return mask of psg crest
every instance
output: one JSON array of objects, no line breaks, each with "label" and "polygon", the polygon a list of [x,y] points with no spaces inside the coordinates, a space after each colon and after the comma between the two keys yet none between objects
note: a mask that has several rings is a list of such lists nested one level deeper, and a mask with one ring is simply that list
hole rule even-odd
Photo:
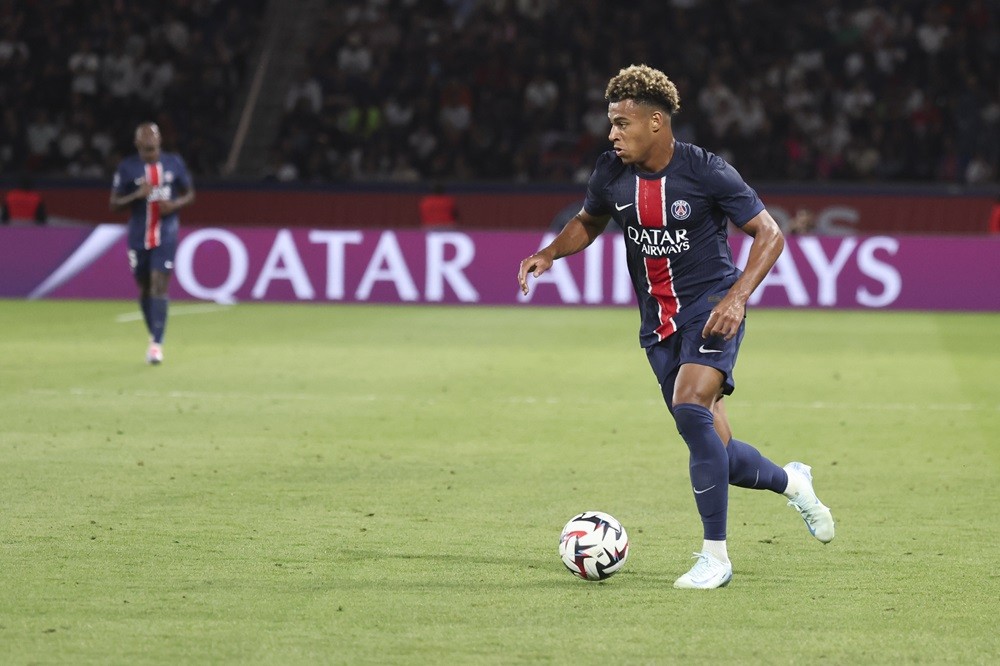
[{"label": "psg crest", "polygon": [[671,213],[676,220],[683,220],[688,218],[691,212],[691,206],[684,200],[676,200],[671,206]]}]

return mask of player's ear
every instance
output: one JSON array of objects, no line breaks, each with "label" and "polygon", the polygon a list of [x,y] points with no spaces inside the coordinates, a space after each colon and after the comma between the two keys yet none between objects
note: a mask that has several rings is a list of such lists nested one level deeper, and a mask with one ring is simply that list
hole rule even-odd
[{"label": "player's ear", "polygon": [[650,117],[651,128],[653,132],[658,132],[661,128],[663,124],[663,116],[662,112],[658,110],[654,110]]}]

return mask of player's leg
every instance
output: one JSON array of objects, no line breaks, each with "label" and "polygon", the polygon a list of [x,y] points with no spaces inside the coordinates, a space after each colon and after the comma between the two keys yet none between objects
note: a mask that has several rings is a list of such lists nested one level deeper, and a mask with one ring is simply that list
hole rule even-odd
[{"label": "player's leg", "polygon": [[677,579],[674,585],[681,588],[710,589],[726,585],[731,578],[732,569],[726,549],[725,537],[728,502],[728,460],[723,443],[714,427],[712,407],[728,377],[718,369],[682,360],[697,361],[701,324],[696,323],[646,350],[647,357],[660,385],[664,400],[675,419],[680,434],[689,448],[689,471],[697,507],[703,523],[704,539],[702,552],[697,555],[698,560],[689,572]]},{"label": "player's leg", "polygon": [[788,476],[785,470],[762,455],[754,446],[733,438],[725,407],[725,400],[721,398],[714,403],[713,411],[715,428],[721,439],[725,442],[729,465],[729,484],[745,488],[770,490],[776,493],[783,493],[788,485]]},{"label": "player's leg", "polygon": [[147,354],[147,362],[156,365],[163,362],[163,353],[162,346],[166,323],[168,304],[166,295],[169,279],[168,275],[158,270],[152,270],[150,274],[150,292],[149,303],[151,339]]},{"label": "player's leg", "polygon": [[151,250],[150,269],[150,326],[152,339],[148,355],[154,359],[150,362],[157,363],[162,362],[163,356],[162,347],[168,315],[168,291],[175,251],[175,244],[164,244]]},{"label": "player's leg", "polygon": [[[704,538],[708,541],[725,542],[728,502],[729,462],[724,443],[717,432],[714,423],[713,406],[721,391],[724,376],[717,368],[689,363],[681,365],[674,385],[673,402],[673,414],[678,430],[689,449],[689,471],[694,497],[704,526]],[[722,551],[716,554],[724,561],[728,559]]]},{"label": "player's leg", "polygon": [[[673,389],[672,402],[675,422],[690,451],[690,476],[695,499],[704,527],[703,549],[695,566],[675,583],[676,587],[710,588],[725,585],[731,577],[732,568],[728,556],[726,540],[729,476],[729,456],[725,446],[730,429],[723,409],[721,422],[716,423],[716,404],[722,396],[731,394],[735,387],[733,372],[745,329],[743,325],[730,341],[717,336],[705,339],[700,336],[709,313],[705,313],[691,322],[681,331],[680,366]],[[707,576],[713,580],[699,584]]]},{"label": "player's leg", "polygon": [[168,296],[169,274],[158,270],[153,270],[150,274],[150,292],[151,332],[153,336],[153,341],[162,345],[166,325],[168,309]]},{"label": "player's leg", "polygon": [[147,330],[152,336],[152,330],[150,320],[150,288],[149,255],[148,251],[139,251],[130,249],[128,252],[128,258],[131,269],[139,291],[139,304]]},{"label": "player's leg", "polygon": [[727,585],[732,575],[732,567],[727,552],[726,535],[728,504],[729,465],[724,443],[715,429],[713,407],[722,390],[726,375],[716,368],[700,364],[686,363],[681,365],[674,384],[672,401],[675,423],[689,450],[689,474],[696,504],[703,526],[703,546],[697,562],[688,573],[678,578],[674,585],[680,588],[711,589]]},{"label": "player's leg", "polygon": [[727,444],[726,449],[729,462],[729,484],[746,488],[770,490],[783,495],[789,499],[789,505],[795,508],[803,518],[811,534],[826,544],[833,539],[835,531],[832,513],[818,498],[813,487],[811,468],[799,462],[791,462],[783,468],[778,466],[760,453],[754,446],[733,438],[725,409],[725,401],[720,398],[713,407],[716,431]]}]

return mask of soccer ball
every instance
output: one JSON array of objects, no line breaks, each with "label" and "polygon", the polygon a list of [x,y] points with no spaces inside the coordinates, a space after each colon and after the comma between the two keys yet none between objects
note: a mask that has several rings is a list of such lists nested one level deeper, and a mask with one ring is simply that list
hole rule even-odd
[{"label": "soccer ball", "polygon": [[627,559],[629,543],[627,534],[621,523],[609,514],[597,511],[586,511],[572,518],[564,527],[560,538],[559,551],[563,563],[571,573],[586,580],[604,580],[620,570]]}]

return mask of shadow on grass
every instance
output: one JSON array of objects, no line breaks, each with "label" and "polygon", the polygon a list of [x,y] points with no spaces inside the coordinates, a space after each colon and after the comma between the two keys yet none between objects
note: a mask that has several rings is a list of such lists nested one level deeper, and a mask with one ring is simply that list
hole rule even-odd
[{"label": "shadow on grass", "polygon": [[[497,588],[564,589],[582,586],[594,589],[613,587],[631,578],[647,579],[647,576],[626,570],[605,581],[585,581],[574,576],[563,567],[557,555],[547,558],[485,556],[466,553],[422,553],[355,549],[346,551],[346,561],[367,567],[380,562],[386,563],[385,569],[380,572],[379,583],[385,586],[415,588],[458,588],[462,587]],[[357,587],[371,586],[371,580],[357,580]],[[399,568],[401,563],[413,563],[413,567]],[[410,580],[415,573],[422,577],[419,581]],[[350,571],[352,567],[348,564],[343,570]],[[390,560],[398,563],[390,565]]]}]

